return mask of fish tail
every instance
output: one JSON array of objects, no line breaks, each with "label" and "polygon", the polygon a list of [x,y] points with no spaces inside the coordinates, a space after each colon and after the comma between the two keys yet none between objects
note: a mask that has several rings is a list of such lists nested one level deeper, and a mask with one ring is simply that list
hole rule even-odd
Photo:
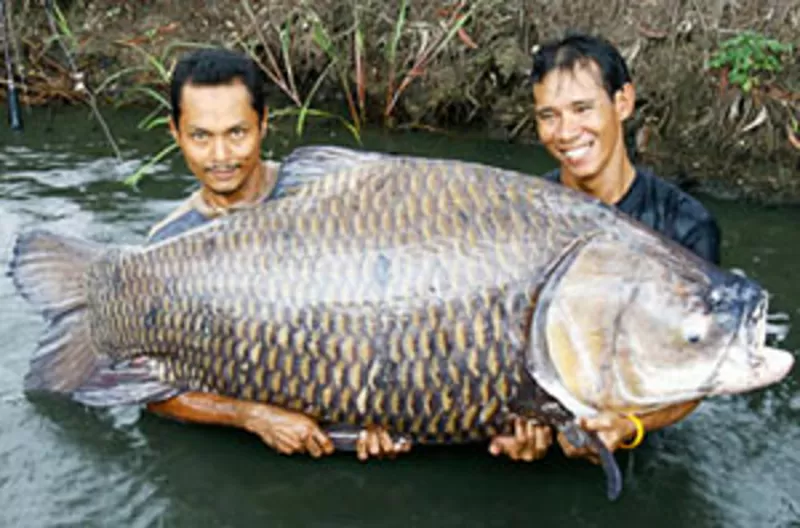
[{"label": "fish tail", "polygon": [[44,315],[48,325],[38,344],[38,348],[25,378],[24,386],[26,391],[44,391],[70,394],[80,387],[100,369],[109,363],[109,358],[102,355],[92,342],[87,301],[86,275],[91,265],[105,250],[99,245],[79,239],[54,234],[41,230],[35,230],[19,236],[14,247],[9,269],[9,273],[19,293]]}]

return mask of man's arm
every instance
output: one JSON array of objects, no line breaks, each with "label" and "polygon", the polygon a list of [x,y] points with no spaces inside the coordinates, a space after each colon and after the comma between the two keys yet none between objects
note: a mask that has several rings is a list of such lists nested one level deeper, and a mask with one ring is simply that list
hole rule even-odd
[{"label": "man's arm", "polygon": [[[235,427],[257,434],[266,444],[284,454],[307,452],[315,458],[333,453],[335,449],[333,442],[314,420],[302,413],[287,410],[270,404],[240,400],[216,394],[199,392],[188,392],[167,400],[148,404],[147,410],[161,416],[185,422]],[[379,427],[370,427],[363,430],[356,443],[356,454],[361,461],[373,457],[391,457],[411,450],[410,442],[395,442],[388,432]]]},{"label": "man's arm", "polygon": [[289,411],[267,404],[239,400],[215,394],[196,392],[188,392],[168,400],[148,404],[146,409],[161,416],[187,422],[236,427],[256,434],[269,446],[284,454],[307,452],[316,458],[334,451],[333,443],[314,421],[303,414]]}]

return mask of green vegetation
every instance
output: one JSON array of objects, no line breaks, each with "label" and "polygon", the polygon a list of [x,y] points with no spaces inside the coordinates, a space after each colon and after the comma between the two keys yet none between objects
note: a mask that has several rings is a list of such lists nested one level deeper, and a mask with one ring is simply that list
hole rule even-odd
[{"label": "green vegetation", "polygon": [[784,70],[786,61],[792,59],[793,46],[752,31],[744,31],[722,42],[719,49],[714,53],[709,62],[710,67],[722,70],[726,75],[727,82],[738,87],[746,93],[750,92],[753,88],[760,85],[765,77],[773,78]]}]

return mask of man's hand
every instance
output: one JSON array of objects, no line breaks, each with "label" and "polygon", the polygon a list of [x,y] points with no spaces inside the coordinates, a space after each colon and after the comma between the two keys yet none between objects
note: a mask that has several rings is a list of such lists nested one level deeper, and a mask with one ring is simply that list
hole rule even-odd
[{"label": "man's hand", "polygon": [[332,454],[334,450],[334,446],[331,440],[319,427],[314,421],[303,414],[289,411],[272,406],[261,405],[252,407],[244,424],[245,429],[258,435],[268,445],[284,455],[307,452],[314,458]]},{"label": "man's hand", "polygon": [[520,418],[515,418],[513,426],[514,430],[513,435],[504,435],[493,437],[488,450],[494,457],[504,453],[513,460],[533,461],[543,458],[552,443],[552,428],[548,425],[541,425],[532,420],[528,420]]},{"label": "man's hand", "polygon": [[364,461],[370,457],[381,458],[395,458],[397,454],[409,452],[413,444],[405,438],[399,438],[396,442],[389,433],[380,427],[370,426],[360,432],[356,445],[356,450],[358,459]]},{"label": "man's hand", "polygon": [[[592,418],[581,419],[579,424],[584,430],[597,433],[600,439],[612,453],[636,434],[636,426],[632,420],[617,414],[605,413]],[[654,431],[675,424],[693,411],[699,404],[699,400],[677,404],[663,409],[639,416],[645,431]],[[600,463],[599,455],[595,450],[587,448],[577,448],[569,443],[563,434],[558,434],[558,441],[566,455],[573,458],[584,457],[596,464]]]}]

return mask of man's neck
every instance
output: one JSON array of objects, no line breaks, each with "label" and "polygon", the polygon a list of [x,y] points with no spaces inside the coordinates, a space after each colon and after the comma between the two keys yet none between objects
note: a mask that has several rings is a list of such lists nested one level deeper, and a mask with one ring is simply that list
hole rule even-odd
[{"label": "man's neck", "polygon": [[616,205],[628,192],[636,177],[636,170],[628,158],[623,156],[622,163],[610,164],[600,173],[588,178],[576,178],[569,170],[562,166],[561,171],[561,183],[566,186],[586,193],[609,205]]}]

